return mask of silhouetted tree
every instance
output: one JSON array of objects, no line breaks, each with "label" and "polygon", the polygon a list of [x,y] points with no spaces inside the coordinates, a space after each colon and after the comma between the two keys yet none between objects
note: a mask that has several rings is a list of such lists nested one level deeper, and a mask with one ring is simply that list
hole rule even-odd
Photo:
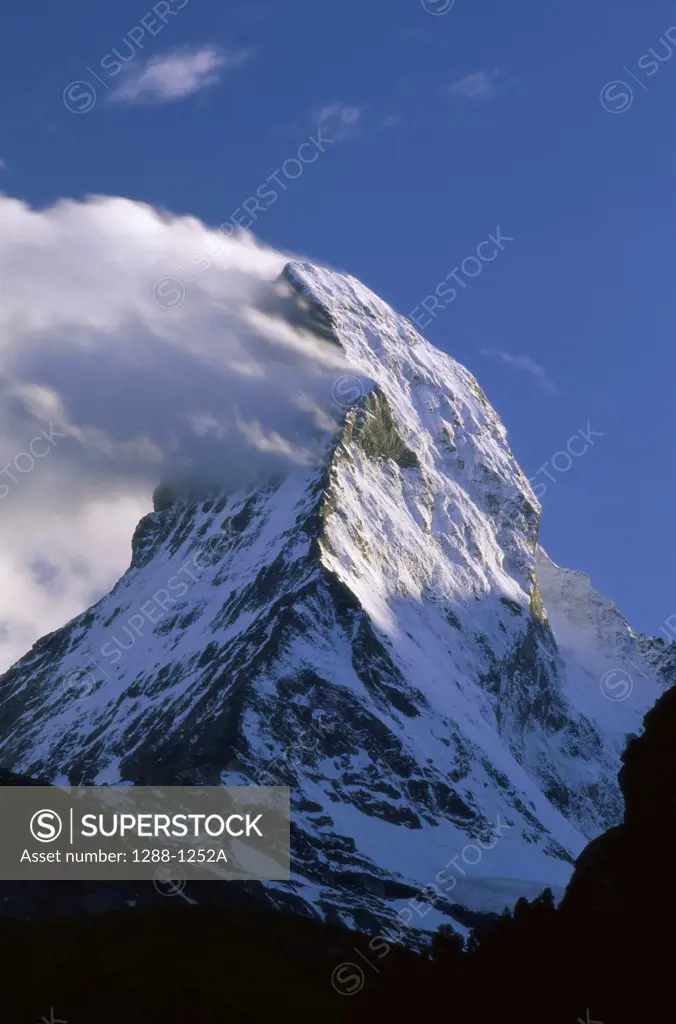
[{"label": "silhouetted tree", "polygon": [[448,924],[442,924],[433,937],[431,949],[431,960],[436,967],[445,971],[459,968],[464,954],[464,942],[461,936]]}]

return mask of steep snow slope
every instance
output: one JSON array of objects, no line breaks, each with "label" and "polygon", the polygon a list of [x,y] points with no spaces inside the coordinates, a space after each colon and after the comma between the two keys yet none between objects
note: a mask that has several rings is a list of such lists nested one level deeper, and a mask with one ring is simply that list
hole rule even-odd
[{"label": "steep snow slope", "polygon": [[[620,818],[621,804],[616,778],[623,741],[670,680],[651,641],[635,637],[611,605],[537,550],[539,506],[508,445],[504,428],[471,373],[424,341],[407,322],[353,278],[294,263],[284,270],[285,315],[344,348],[356,377],[336,382],[335,399],[345,401],[342,428],[327,449],[325,464],[248,491],[179,502],[164,488],[134,536],[132,566],[111,593],[89,611],[41,641],[0,680],[0,758],[5,767],[59,781],[162,783],[275,782],[293,787],[293,882],[267,887],[296,894],[308,908],[359,928],[384,928],[403,901],[431,884],[437,912],[419,923],[423,929],[443,916],[463,924],[469,911],[499,910],[519,895],[564,885],[584,840]],[[627,702],[609,699],[602,688],[607,666],[622,668],[630,654],[642,679]],[[537,574],[552,611],[553,632],[542,602]]]},{"label": "steep snow slope", "polygon": [[612,603],[592,587],[590,579],[584,573],[558,567],[540,547],[537,554],[538,582],[550,625],[566,669],[563,679],[564,692],[571,703],[593,722],[615,749],[618,761],[626,746],[626,735],[642,731],[642,718],[675,677],[676,647],[666,645],[663,639],[637,635]]}]

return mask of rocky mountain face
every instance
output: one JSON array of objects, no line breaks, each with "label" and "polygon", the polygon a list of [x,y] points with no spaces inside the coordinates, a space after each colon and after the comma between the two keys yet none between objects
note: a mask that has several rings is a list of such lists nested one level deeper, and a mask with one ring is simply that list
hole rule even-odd
[{"label": "rocky mountain face", "polygon": [[592,841],[578,858],[563,900],[557,907],[547,891],[532,901],[518,900],[512,914],[503,914],[483,936],[474,936],[464,952],[455,935],[436,934],[431,957],[401,968],[385,979],[376,978],[367,989],[362,1020],[379,1013],[384,1020],[408,1020],[418,1007],[422,990],[428,1005],[437,1005],[452,991],[454,1014],[475,1021],[518,1020],[528,1024],[571,1024],[624,1024],[665,1019],[673,994],[673,928],[676,917],[676,897],[670,879],[676,828],[676,689],[669,689],[645,718],[644,731],[630,742],[624,754],[619,779],[625,803],[623,821]]},{"label": "rocky mountain face", "polygon": [[192,496],[163,487],[133,537],[131,566],[111,593],[88,611],[45,638],[0,679],[0,760],[6,769],[58,783],[219,784],[291,785],[293,816],[292,881],[264,885],[264,897],[366,931],[383,928],[422,890],[425,911],[410,926],[430,930],[446,919],[463,932],[476,918],[550,885],[560,893],[584,844],[622,817],[616,769],[628,735],[641,732],[641,717],[675,678],[673,654],[663,641],[638,636],[582,574],[557,567],[538,546],[540,507],[507,442],[505,429],[470,372],[425,341],[408,322],[355,280],[308,265],[290,264],[284,271],[285,317],[344,350],[355,375],[335,381],[333,400],[341,407],[341,428],[328,445],[324,463],[236,493]]}]

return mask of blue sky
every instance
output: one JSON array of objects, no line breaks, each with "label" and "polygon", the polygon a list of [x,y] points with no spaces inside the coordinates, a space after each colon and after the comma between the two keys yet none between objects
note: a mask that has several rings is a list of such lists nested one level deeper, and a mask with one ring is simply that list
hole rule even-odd
[{"label": "blue sky", "polygon": [[[676,6],[654,0],[648,10],[627,2],[503,3],[474,0],[366,0],[224,3],[219,0],[171,0],[155,5],[129,0],[103,5],[71,0],[67,9],[40,0],[4,10],[0,49],[0,189],[36,205],[92,193],[125,195],[220,225],[324,124],[336,140],[258,215],[253,230],[264,241],[350,271],[405,314],[416,310],[430,340],[464,362],[478,378],[509,429],[512,446],[527,474],[537,481],[544,509],[541,540],[556,562],[586,571],[639,629],[655,632],[676,609],[674,547],[671,541],[675,460],[673,262],[675,161],[673,99],[676,84]],[[419,304],[466,260],[455,300],[427,317]],[[511,241],[477,272],[476,248],[499,228]],[[579,439],[591,426],[593,443],[583,455]],[[133,58],[115,75],[116,51]]]}]

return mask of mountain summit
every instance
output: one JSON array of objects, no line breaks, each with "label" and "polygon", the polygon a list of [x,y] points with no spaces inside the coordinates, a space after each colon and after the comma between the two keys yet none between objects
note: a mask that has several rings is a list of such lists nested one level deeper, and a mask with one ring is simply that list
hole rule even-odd
[{"label": "mountain summit", "polygon": [[202,498],[159,487],[154,510],[141,521],[133,538],[131,566],[112,591],[96,605],[41,641],[0,679],[0,759],[5,768],[58,783],[215,784],[280,784],[292,787],[292,881],[265,884],[266,898],[291,897],[306,911],[365,930],[385,926],[408,900],[424,890],[427,903],[417,925],[427,930],[447,919],[462,931],[475,913],[496,912],[519,896],[566,885],[575,857],[589,840],[620,819],[622,806],[616,778],[627,735],[640,732],[642,717],[674,678],[674,660],[663,641],[636,635],[616,609],[579,573],[557,567],[537,545],[541,507],[508,446],[505,428],[471,373],[424,340],[406,320],[354,279],[306,264],[290,263],[281,278],[283,316],[343,351],[354,373],[337,379],[332,394],[342,422],[320,466],[305,467],[264,485]]}]

